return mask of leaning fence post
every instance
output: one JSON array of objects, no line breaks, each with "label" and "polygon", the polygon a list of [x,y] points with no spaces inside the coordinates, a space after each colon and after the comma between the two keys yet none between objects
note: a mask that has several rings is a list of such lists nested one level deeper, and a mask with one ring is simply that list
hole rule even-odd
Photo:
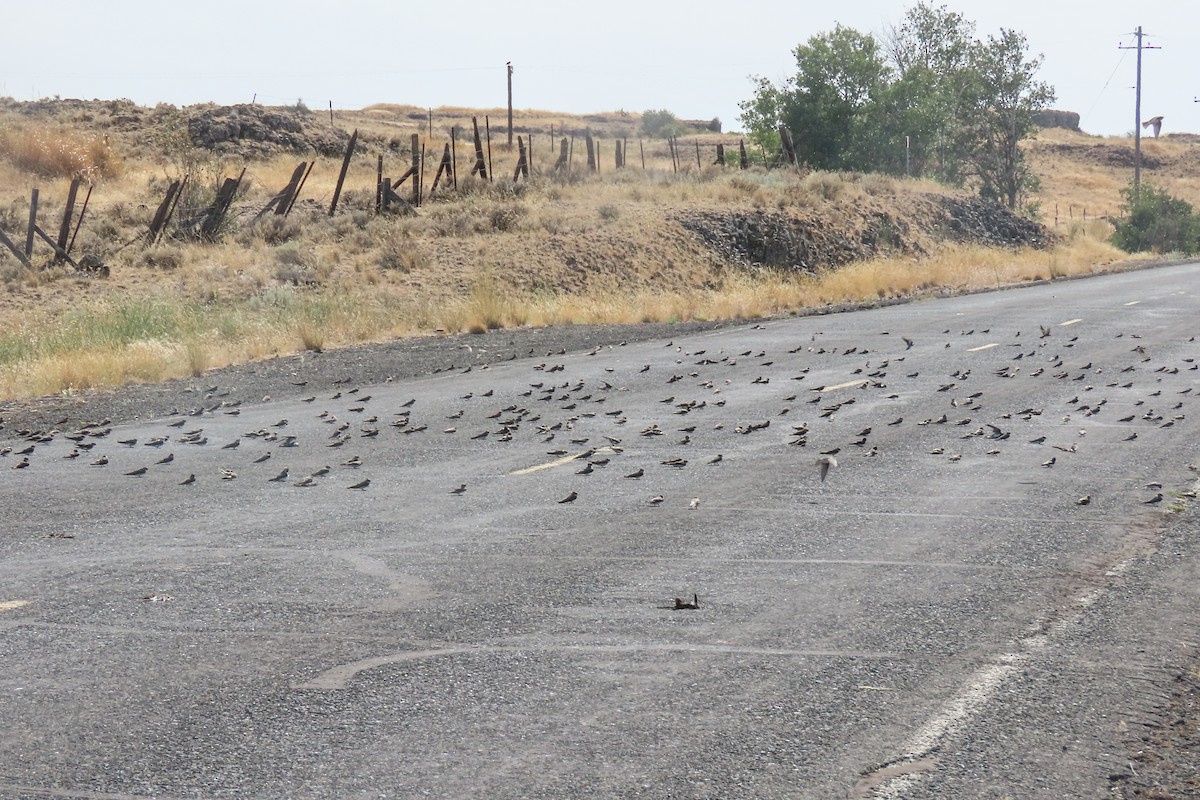
[{"label": "leaning fence post", "polygon": [[[77,195],[80,182],[80,178],[74,178],[71,183],[62,222],[60,226],[57,242],[57,248],[56,253],[66,251]],[[55,261],[61,260],[61,256],[56,255]]]},{"label": "leaning fence post", "polygon": [[336,183],[334,195],[332,199],[329,214],[330,218],[335,215],[339,199],[357,140],[359,130],[355,129],[352,134],[345,153],[342,166]]}]

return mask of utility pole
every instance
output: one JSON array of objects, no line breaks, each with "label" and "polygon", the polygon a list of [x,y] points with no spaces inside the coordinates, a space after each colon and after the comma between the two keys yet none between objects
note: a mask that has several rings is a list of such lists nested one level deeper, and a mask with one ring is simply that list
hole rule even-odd
[{"label": "utility pole", "polygon": [[513,67],[511,61],[506,62],[507,71],[508,117],[508,137],[508,147],[511,148],[513,144],[513,104],[512,83]]},{"label": "utility pole", "polygon": [[1131,47],[1119,45],[1119,49],[1136,49],[1137,53],[1136,66],[1135,109],[1135,124],[1134,128],[1135,146],[1135,164],[1134,187],[1135,194],[1140,191],[1140,180],[1142,160],[1141,155],[1141,97],[1142,75],[1142,50],[1147,49],[1162,49],[1159,47],[1142,44],[1144,35],[1142,27],[1138,26],[1135,32],[1137,42],[1135,46]]}]

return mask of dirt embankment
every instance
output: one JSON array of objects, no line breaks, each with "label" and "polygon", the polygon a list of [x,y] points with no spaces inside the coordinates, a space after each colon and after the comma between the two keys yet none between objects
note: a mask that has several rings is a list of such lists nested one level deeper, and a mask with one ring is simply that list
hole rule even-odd
[{"label": "dirt embankment", "polygon": [[834,217],[818,212],[799,214],[784,212],[680,212],[673,218],[725,260],[737,265],[809,272],[889,254],[924,255],[931,241],[949,241],[1000,247],[1045,247],[1053,238],[1045,227],[998,204],[977,198],[914,194],[895,197],[890,210],[867,209]]}]

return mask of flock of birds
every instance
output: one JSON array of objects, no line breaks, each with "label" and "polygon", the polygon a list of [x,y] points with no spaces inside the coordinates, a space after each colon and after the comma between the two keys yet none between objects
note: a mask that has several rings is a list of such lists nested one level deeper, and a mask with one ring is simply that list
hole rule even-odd
[{"label": "flock of birds", "polygon": [[[947,430],[948,436],[928,454],[958,463],[974,442],[970,455],[998,456],[1010,444],[1050,451],[1037,462],[1043,469],[1060,469],[1081,450],[1090,425],[1128,425],[1123,442],[1143,441],[1149,431],[1167,431],[1185,419],[1198,366],[1192,357],[1174,363],[1158,360],[1136,334],[1113,334],[1128,344],[1121,362],[1098,367],[1091,358],[1073,356],[1079,339],[1047,326],[966,351],[1006,348],[944,374],[922,376],[922,368],[909,360],[916,342],[881,331],[868,346],[827,346],[818,335],[775,354],[758,347],[735,351],[665,345],[669,357],[654,364],[592,367],[584,360],[532,364],[535,379],[514,384],[515,370],[499,386],[461,395],[449,405],[395,399],[395,387],[351,388],[347,378],[299,402],[307,420],[281,418],[217,439],[213,429],[228,430],[245,410],[230,388],[208,387],[200,404],[152,425],[152,436],[123,438],[108,419],[65,430],[3,430],[12,443],[0,449],[13,470],[35,469],[45,456],[75,462],[83,471],[118,470],[132,481],[170,474],[181,487],[246,479],[304,488],[333,483],[361,492],[373,485],[366,469],[377,447],[413,446],[424,437],[455,437],[464,448],[532,441],[554,460],[539,468],[574,469],[579,484],[556,501],[565,506],[588,496],[597,475],[609,472],[625,481],[651,483],[652,474],[724,469],[738,449],[731,440],[749,436],[774,436],[781,455],[811,447],[815,481],[825,482],[851,458],[877,458],[898,445],[904,435],[879,436],[912,427]],[[989,396],[1007,381],[1056,381],[1071,398],[1053,411],[1034,405],[989,408]],[[899,414],[847,429],[837,422],[863,400],[894,401],[896,409],[920,409],[918,421]],[[918,355],[951,348],[952,336],[992,339],[988,330],[943,331],[938,339],[928,338]],[[637,392],[652,392],[658,385],[657,413],[627,411]],[[662,490],[643,495],[647,506],[671,505]],[[845,379],[813,387],[812,370]],[[217,451],[221,456],[194,467],[196,450]],[[1164,502],[1161,484],[1150,482],[1149,505]],[[464,481],[445,488],[448,495],[465,495],[472,487]],[[767,415],[744,419],[738,413],[769,409]],[[986,379],[974,372],[983,363],[992,363]],[[636,462],[628,470],[611,470],[621,460]],[[702,499],[693,494],[685,505],[696,510]],[[1091,505],[1091,494],[1076,498],[1076,506]]]}]

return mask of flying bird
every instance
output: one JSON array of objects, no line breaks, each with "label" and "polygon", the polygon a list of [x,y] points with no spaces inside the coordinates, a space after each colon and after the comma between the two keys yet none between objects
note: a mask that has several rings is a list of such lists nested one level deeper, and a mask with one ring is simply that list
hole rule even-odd
[{"label": "flying bird", "polygon": [[816,463],[819,469],[821,482],[825,481],[831,468],[837,467],[838,463],[835,457],[831,455],[826,455],[817,459]]}]

